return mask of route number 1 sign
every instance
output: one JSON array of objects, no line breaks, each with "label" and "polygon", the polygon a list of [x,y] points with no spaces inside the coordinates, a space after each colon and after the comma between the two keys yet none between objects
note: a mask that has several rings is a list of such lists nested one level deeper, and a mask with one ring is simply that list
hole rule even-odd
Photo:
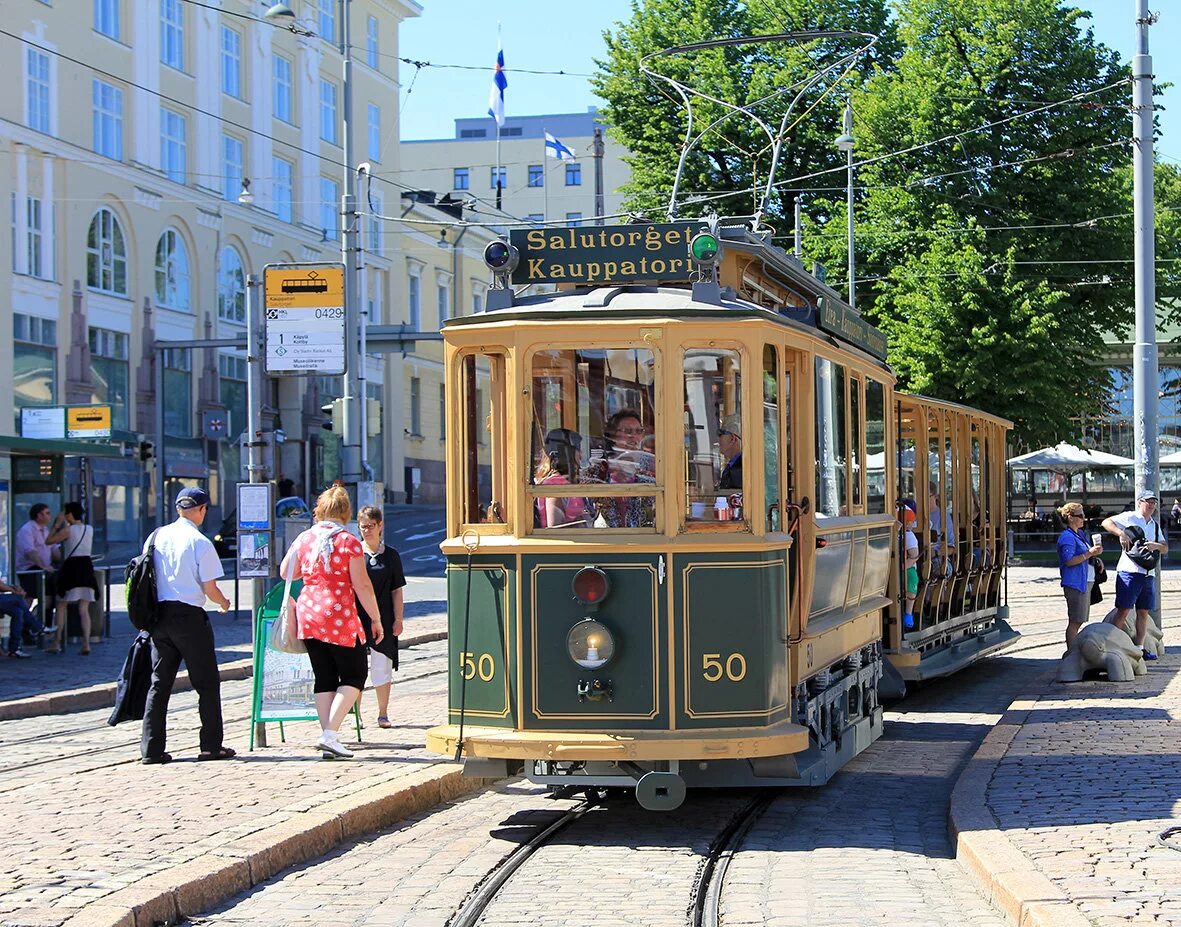
[{"label": "route number 1 sign", "polygon": [[343,264],[284,264],[264,267],[264,371],[271,376],[313,375],[328,376],[342,375],[346,369],[346,338]]}]

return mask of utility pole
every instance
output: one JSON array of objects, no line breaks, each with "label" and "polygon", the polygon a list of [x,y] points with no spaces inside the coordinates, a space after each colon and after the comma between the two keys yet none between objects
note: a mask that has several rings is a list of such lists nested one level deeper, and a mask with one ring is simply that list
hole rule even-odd
[{"label": "utility pole", "polygon": [[854,211],[854,150],[855,140],[853,134],[853,114],[851,99],[846,102],[842,135],[836,141],[837,148],[847,154],[847,242],[848,264],[848,301],[851,308],[856,308],[855,285]]},{"label": "utility pole", "polygon": [[1149,13],[1147,0],[1137,0],[1137,36],[1136,53],[1132,58],[1134,146],[1135,312],[1135,340],[1133,361],[1135,468],[1136,495],[1146,490],[1158,492],[1158,358],[1155,327],[1155,247],[1153,117],[1153,67],[1149,47],[1149,30],[1157,18]]},{"label": "utility pole", "polygon": [[360,252],[355,173],[353,161],[352,117],[353,98],[350,13],[352,0],[339,0],[341,24],[342,88],[344,191],[341,211],[342,221],[341,250],[344,267],[346,362],[344,389],[342,460],[342,476],[345,483],[354,486],[363,479],[361,446],[365,439],[361,432],[363,395],[359,395],[364,361],[360,344],[359,279],[358,265]]},{"label": "utility pole", "polygon": [[[262,349],[260,300],[261,278],[253,274],[246,278],[247,428],[248,482],[253,484],[266,482],[263,455],[263,433],[261,419],[263,396]],[[258,628],[257,613],[265,595],[265,580],[256,578],[251,581],[252,595],[252,633],[256,633]],[[265,724],[260,722],[255,725],[255,739],[261,747],[267,746]],[[272,549],[277,536],[272,532]],[[273,518],[273,509],[268,515]],[[243,541],[239,534],[239,545]]]},{"label": "utility pole", "polygon": [[593,132],[593,146],[595,189],[595,224],[600,226],[604,225],[604,198],[603,161],[605,148],[601,126],[595,125]]}]

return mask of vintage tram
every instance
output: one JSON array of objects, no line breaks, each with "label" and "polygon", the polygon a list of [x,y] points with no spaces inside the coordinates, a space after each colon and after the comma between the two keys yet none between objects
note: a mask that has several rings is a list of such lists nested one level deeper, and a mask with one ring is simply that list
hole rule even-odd
[{"label": "vintage tram", "polygon": [[[632,787],[648,809],[675,808],[688,786],[816,785],[882,734],[882,696],[903,694],[905,682],[948,674],[1014,639],[1003,617],[1005,420],[955,404],[895,393],[883,337],[795,259],[743,225],[673,223],[515,231],[484,254],[496,281],[483,312],[446,323],[447,540],[450,661],[448,722],[428,732],[429,748],[462,757],[470,775],[527,774],[537,782],[577,788]],[[898,504],[904,497],[920,529],[920,583],[905,627]],[[555,292],[519,297],[512,284],[557,283]]]}]

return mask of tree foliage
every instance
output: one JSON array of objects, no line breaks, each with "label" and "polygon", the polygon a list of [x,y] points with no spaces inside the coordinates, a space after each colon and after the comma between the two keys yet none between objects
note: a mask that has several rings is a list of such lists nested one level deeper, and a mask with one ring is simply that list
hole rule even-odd
[{"label": "tree foliage", "polygon": [[[661,47],[728,35],[815,25],[884,33],[878,56],[853,75],[857,169],[857,307],[890,335],[890,357],[904,387],[984,408],[1015,420],[1018,439],[1036,443],[1074,436],[1073,417],[1096,407],[1108,382],[1100,365],[1103,332],[1126,323],[1132,303],[1129,87],[1117,54],[1096,41],[1083,14],[1060,0],[896,0],[892,19],[884,4],[840,0],[757,0],[744,6],[730,0],[634,0],[632,19],[607,36],[608,55],[596,84],[615,134],[633,152],[631,200],[638,208],[660,203],[670,185],[684,129],[683,115],[637,70],[640,57]],[[805,254],[831,268],[831,284],[845,286],[844,158],[832,146],[840,125],[843,95],[809,98],[815,107],[797,127],[776,182],[809,173]],[[710,52],[671,63],[717,95],[742,104],[794,78],[817,49]],[[734,153],[757,147],[757,138],[735,121],[690,160],[685,189],[722,192],[746,184],[759,168]],[[1162,192],[1181,202],[1181,176],[1174,171],[1162,178]],[[736,215],[750,210],[745,201],[722,200],[717,211]],[[1180,220],[1162,230],[1181,242]]]}]

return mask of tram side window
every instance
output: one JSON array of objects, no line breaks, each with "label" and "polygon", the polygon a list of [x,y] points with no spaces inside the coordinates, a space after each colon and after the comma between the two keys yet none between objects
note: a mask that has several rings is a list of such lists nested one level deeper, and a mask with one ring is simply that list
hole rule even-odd
[{"label": "tram side window", "polygon": [[763,352],[762,390],[763,407],[764,465],[766,496],[766,531],[772,532],[781,530],[781,504],[782,494],[780,478],[783,449],[779,427],[779,377],[778,353],[775,345],[765,345]]},{"label": "tram side window", "polygon": [[846,372],[844,366],[817,356],[816,361],[816,512],[818,516],[834,517],[848,514],[846,463],[848,459],[846,440]]},{"label": "tram side window", "polygon": [[[531,453],[525,478],[531,490],[534,528],[655,528],[657,468],[655,406],[656,361],[651,350],[628,348],[538,350],[532,357],[532,392]],[[624,483],[635,488],[628,494],[604,492],[602,488]]]},{"label": "tram side window", "polygon": [[686,475],[688,508],[686,523],[726,520],[743,523],[743,437],[741,356],[738,351],[722,349],[689,349],[684,353],[684,471]]},{"label": "tram side window", "polygon": [[882,514],[886,512],[885,407],[885,386],[872,378],[865,381],[865,426],[867,473],[866,506],[867,514]]},{"label": "tram side window", "polygon": [[461,447],[462,499],[463,523],[468,524],[503,523],[507,516],[505,459],[506,450],[505,357],[501,354],[469,354],[459,361],[460,416],[455,426]]}]

